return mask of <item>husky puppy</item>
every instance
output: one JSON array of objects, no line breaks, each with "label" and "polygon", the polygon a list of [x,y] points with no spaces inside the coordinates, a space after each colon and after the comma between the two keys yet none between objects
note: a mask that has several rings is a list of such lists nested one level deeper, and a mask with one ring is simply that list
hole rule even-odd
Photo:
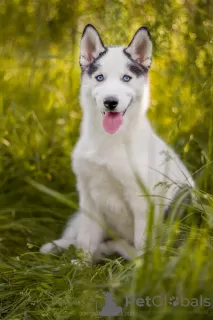
[{"label": "husky puppy", "polygon": [[[144,27],[139,28],[128,46],[105,46],[96,29],[91,25],[87,25],[83,32],[80,48],[80,65],[82,70],[80,99],[83,112],[80,135],[79,139],[72,154],[72,166],[77,178],[77,187],[79,194],[79,212],[71,218],[61,238],[50,243],[43,245],[40,250],[44,253],[67,248],[72,244],[90,253],[93,258],[103,252],[110,254],[115,250],[129,259],[129,255],[124,248],[126,242],[136,252],[141,253],[143,248],[149,211],[149,196],[155,204],[155,223],[163,217],[162,212],[168,209],[170,203],[183,184],[194,188],[194,182],[188,171],[182,162],[172,149],[154,132],[146,115],[149,101],[149,81],[148,76],[152,58],[152,42],[148,29]],[[107,238],[113,239],[115,236],[119,239],[105,242]],[[170,185],[166,189],[165,184]]]}]

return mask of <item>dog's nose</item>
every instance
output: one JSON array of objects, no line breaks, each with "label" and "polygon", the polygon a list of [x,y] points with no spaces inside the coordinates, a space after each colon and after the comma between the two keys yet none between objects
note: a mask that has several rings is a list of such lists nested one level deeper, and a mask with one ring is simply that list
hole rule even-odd
[{"label": "dog's nose", "polygon": [[104,100],[104,105],[107,109],[112,110],[116,108],[118,104],[118,100],[114,97],[109,97]]}]

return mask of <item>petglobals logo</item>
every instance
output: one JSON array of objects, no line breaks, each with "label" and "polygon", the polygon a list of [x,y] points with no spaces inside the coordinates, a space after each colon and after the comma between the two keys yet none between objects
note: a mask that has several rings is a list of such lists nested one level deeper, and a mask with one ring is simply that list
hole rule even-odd
[{"label": "petglobals logo", "polygon": [[201,295],[197,298],[189,298],[181,296],[180,297],[172,296],[170,297],[166,296],[162,296],[158,295],[160,296],[155,296],[151,298],[152,297],[146,296],[145,298],[139,297],[130,296],[126,296],[126,301],[125,306],[127,307],[133,305],[131,304],[135,304],[139,307],[145,307],[143,306],[150,307],[165,307],[169,305],[175,307],[179,306],[184,307],[210,307],[211,305],[211,299],[209,298],[205,298]]},{"label": "petglobals logo", "polygon": [[[158,311],[161,312],[164,307],[170,306],[173,308],[183,307],[190,308],[190,311],[194,311],[196,307],[201,308],[205,308],[203,311],[208,314],[208,308],[213,306],[212,302],[210,298],[203,297],[202,295],[196,298],[189,298],[182,296],[176,297],[178,296],[172,296],[164,295],[166,296],[158,295],[151,297],[147,296],[143,297],[125,296],[125,304],[118,303],[114,299],[112,292],[104,292],[105,299],[103,304],[102,302],[100,307],[95,299],[91,299],[96,302],[96,308],[91,312],[84,311],[79,314],[85,316],[91,316],[100,318],[100,316],[108,317],[113,316],[115,317],[124,316],[132,317],[138,313],[143,312],[143,307],[152,307],[148,311],[152,312],[156,312],[155,308],[159,308]],[[137,312],[128,312],[128,307],[135,306],[141,307],[140,312],[137,308]]]}]

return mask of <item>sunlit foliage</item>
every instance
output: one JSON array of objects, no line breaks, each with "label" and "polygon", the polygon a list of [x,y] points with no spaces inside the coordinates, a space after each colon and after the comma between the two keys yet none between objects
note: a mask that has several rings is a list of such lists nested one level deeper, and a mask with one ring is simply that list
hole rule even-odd
[{"label": "sunlit foliage", "polygon": [[[29,257],[29,261],[24,259],[19,263],[15,257],[32,250],[37,251],[39,245],[58,236],[67,218],[73,212],[70,208],[47,195],[40,192],[27,183],[26,177],[30,177],[44,185],[69,197],[77,203],[77,195],[75,189],[75,179],[71,171],[69,154],[78,137],[81,109],[79,104],[80,70],[78,60],[80,37],[85,24],[92,23],[99,31],[106,44],[128,44],[137,28],[143,25],[147,26],[150,30],[154,45],[153,64],[150,72],[151,94],[149,115],[153,125],[158,133],[175,148],[190,170],[198,178],[198,186],[211,194],[213,190],[212,178],[213,138],[213,0],[170,0],[166,1],[152,0],[101,0],[97,1],[63,0],[0,0],[0,175],[0,249],[3,274],[12,274],[13,270],[24,270],[18,279],[13,275],[11,279],[19,290],[11,290],[7,275],[3,276],[4,289],[0,298],[5,306],[0,313],[9,319],[23,319],[25,308],[20,307],[22,299],[16,301],[18,311],[12,307],[17,292],[23,290],[27,309],[35,307],[29,303],[39,303],[35,297],[45,295],[44,312],[36,311],[35,319],[72,319],[67,316],[60,317],[60,311],[70,288],[66,284],[61,292],[63,299],[55,300],[46,296],[49,289],[54,296],[53,284],[55,280],[52,271],[57,265],[54,259]],[[187,263],[193,268],[195,256],[183,253],[179,261],[181,267],[187,271],[167,276],[174,280],[168,290],[172,292],[174,285],[182,275],[186,282],[191,271],[187,267]],[[49,273],[52,280],[38,280],[31,296],[26,293],[25,286],[30,286],[36,274],[36,265],[49,264]],[[58,291],[67,280],[67,269],[62,267],[57,285]],[[196,255],[200,257],[198,270],[204,270],[206,266],[202,259],[203,247],[198,246]],[[153,279],[163,274],[163,268],[152,269]],[[47,310],[49,298],[53,309]],[[144,282],[144,286],[148,292],[149,285]],[[96,270],[98,279],[103,275]],[[25,275],[25,271],[30,273],[29,279]],[[90,269],[88,280],[93,276]],[[167,263],[162,257],[162,266]],[[46,271],[42,267],[38,274]],[[198,279],[198,274],[194,274],[194,280]],[[65,263],[62,257],[60,263]],[[103,276],[105,282],[108,276]],[[10,313],[13,308],[13,317]]]}]

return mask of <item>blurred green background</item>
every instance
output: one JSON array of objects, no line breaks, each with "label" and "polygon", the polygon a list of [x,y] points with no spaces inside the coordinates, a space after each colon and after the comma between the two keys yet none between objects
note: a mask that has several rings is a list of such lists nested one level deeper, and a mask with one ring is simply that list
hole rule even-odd
[{"label": "blurred green background", "polygon": [[[178,257],[171,260],[157,248],[149,265],[145,264],[144,269],[123,269],[118,260],[99,269],[77,269],[70,266],[70,256],[57,258],[38,255],[38,248],[42,243],[58,238],[67,219],[74,210],[65,204],[33,187],[26,178],[30,178],[49,188],[59,192],[77,204],[78,197],[75,187],[75,178],[70,167],[70,153],[79,135],[79,126],[82,114],[79,103],[80,71],[78,59],[81,34],[85,25],[91,23],[97,28],[105,44],[128,44],[137,29],[144,24],[150,29],[154,45],[153,64],[150,72],[151,94],[149,116],[155,129],[168,143],[172,145],[184,161],[189,169],[197,177],[198,187],[203,191],[213,195],[213,176],[212,172],[213,146],[213,0],[170,0],[166,1],[152,0],[101,0],[97,1],[63,0],[0,0],[0,262],[0,318],[15,319],[72,319],[81,319],[75,316],[79,307],[74,297],[79,295],[85,303],[86,298],[95,295],[91,291],[91,286],[102,281],[104,285],[119,269],[122,286],[113,280],[111,284],[124,291],[123,281],[135,279],[135,290],[143,290],[143,296],[156,288],[155,293],[168,292],[175,294],[177,286],[179,291],[189,295],[198,294],[204,287],[209,297],[212,293],[212,271],[213,253],[212,249],[206,254],[206,245],[209,241],[208,235],[199,237],[197,232],[195,236],[197,243],[185,248]],[[167,314],[156,315],[156,319],[179,319],[179,314],[170,309]],[[32,318],[27,315],[26,310],[31,310]],[[209,207],[212,224],[212,207]],[[184,319],[189,319],[186,311]],[[99,300],[100,292],[95,297]],[[208,202],[213,203],[211,196]],[[131,287],[128,282],[126,288]]]},{"label": "blurred green background", "polygon": [[[151,97],[149,115],[154,127],[161,136],[175,148],[192,172],[199,170],[200,187],[204,190],[212,193],[212,162],[213,80],[213,2],[209,0],[178,0],[160,1],[154,0],[112,1],[106,0],[94,1],[46,0],[42,1],[10,0],[0,0],[0,7],[0,148],[0,190],[2,243],[13,241],[10,236],[11,229],[16,232],[20,242],[18,246],[14,244],[6,250],[20,250],[20,243],[24,244],[29,241],[35,241],[38,245],[48,239],[53,238],[61,231],[62,226],[70,213],[70,209],[36,190],[25,182],[25,177],[30,177],[51,188],[76,199],[75,180],[70,167],[70,152],[78,137],[81,112],[79,101],[80,71],[78,59],[80,38],[85,24],[92,23],[97,28],[106,44],[128,44],[136,30],[143,25],[149,28],[154,43],[153,64],[150,72],[151,90]],[[38,227],[44,230],[38,238]]]}]

